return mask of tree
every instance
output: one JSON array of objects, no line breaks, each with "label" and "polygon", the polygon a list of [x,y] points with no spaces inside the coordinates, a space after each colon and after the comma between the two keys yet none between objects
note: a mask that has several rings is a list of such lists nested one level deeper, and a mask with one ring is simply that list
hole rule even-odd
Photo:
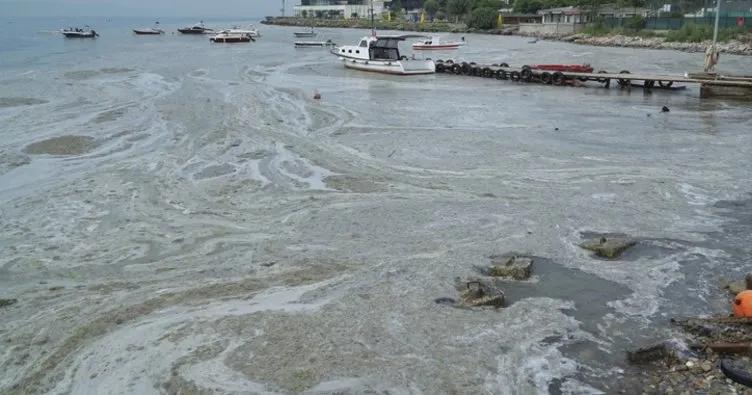
[{"label": "tree", "polygon": [[389,7],[392,11],[395,11],[399,13],[401,13],[403,8],[402,4],[400,0],[392,0]]},{"label": "tree", "polygon": [[487,7],[483,7],[474,9],[468,21],[468,27],[470,27],[485,30],[493,29],[495,26],[498,13],[498,9]]},{"label": "tree", "polygon": [[308,17],[308,13],[307,10],[303,10],[301,13],[301,14],[303,18],[307,18]]},{"label": "tree", "polygon": [[473,0],[447,0],[447,12],[454,16],[455,16],[455,21],[458,21],[460,16],[466,15],[471,9],[473,4]]},{"label": "tree", "polygon": [[424,4],[423,5],[423,10],[432,18],[434,17],[436,13],[439,9],[439,6],[436,0],[426,0]]},{"label": "tree", "polygon": [[353,12],[351,15],[351,18],[356,19],[360,16],[359,15],[357,12]]},{"label": "tree", "polygon": [[502,9],[500,8],[505,8],[505,2],[501,0],[476,0],[474,4],[473,9],[484,8],[491,8],[497,10]]}]

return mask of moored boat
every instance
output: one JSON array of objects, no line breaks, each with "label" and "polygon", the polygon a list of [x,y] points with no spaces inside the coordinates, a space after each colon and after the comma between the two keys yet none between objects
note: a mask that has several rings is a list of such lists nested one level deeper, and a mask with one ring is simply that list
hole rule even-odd
[{"label": "moored boat", "polygon": [[67,38],[95,38],[99,36],[97,32],[87,26],[83,29],[79,28],[73,28],[61,29],[61,33]]},{"label": "moored boat", "polygon": [[159,24],[159,22],[155,22],[155,26],[150,28],[138,29],[132,29],[133,33],[137,35],[159,35],[164,34],[163,30],[156,28]]},{"label": "moored boat", "polygon": [[203,21],[198,22],[200,23],[194,25],[190,27],[180,28],[176,29],[182,34],[213,34],[215,30],[208,28],[203,25]]},{"label": "moored boat", "polygon": [[435,74],[435,63],[429,59],[423,60],[409,59],[399,53],[399,43],[409,38],[429,38],[423,35],[400,35],[378,36],[374,34],[369,37],[363,37],[357,45],[350,45],[333,48],[330,52],[343,62],[344,66],[351,69],[399,75]]},{"label": "moored boat", "polygon": [[229,30],[223,30],[218,33],[210,38],[210,42],[219,43],[243,43],[253,41],[255,41],[250,35],[246,34],[231,33]]},{"label": "moored boat", "polygon": [[429,38],[412,44],[412,48],[415,50],[451,50],[458,49],[460,46],[465,45],[464,36],[461,42],[442,42],[441,38],[437,36],[434,36]]},{"label": "moored boat", "polygon": [[246,26],[245,27],[237,25],[236,25],[229,29],[227,29],[230,33],[245,34],[249,35],[252,37],[259,37],[261,36],[259,30],[252,24],[250,24]]},{"label": "moored boat", "polygon": [[295,41],[293,45],[297,48],[316,47],[318,47],[336,46],[336,45],[331,39],[329,39],[325,41]]},{"label": "moored boat", "polygon": [[312,26],[310,31],[301,31],[295,32],[293,33],[295,37],[302,38],[309,38],[316,37],[317,33],[314,30]]}]

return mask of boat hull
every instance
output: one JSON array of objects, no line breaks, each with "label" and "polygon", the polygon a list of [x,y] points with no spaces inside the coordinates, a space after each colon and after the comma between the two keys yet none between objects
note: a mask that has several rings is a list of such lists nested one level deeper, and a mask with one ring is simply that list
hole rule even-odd
[{"label": "boat hull", "polygon": [[91,32],[62,32],[65,38],[95,38],[99,35],[98,34]]},{"label": "boat hull", "polygon": [[184,29],[180,28],[182,29],[177,29],[179,33],[184,34],[191,34],[195,35],[208,34],[213,34],[214,32],[213,30],[209,29],[204,30]]},{"label": "boat hull", "polygon": [[297,48],[319,47],[332,47],[336,45],[335,43],[327,42],[295,42],[294,45]]},{"label": "boat hull", "polygon": [[237,37],[212,37],[209,42],[218,43],[247,43],[251,41],[251,40],[250,36],[241,36]]},{"label": "boat hull", "polygon": [[460,45],[461,44],[443,44],[439,45],[414,45],[411,47],[415,50],[451,50],[458,49]]},{"label": "boat hull", "polygon": [[336,55],[346,68],[356,70],[395,75],[410,75],[435,74],[435,63],[431,60],[391,60],[387,61],[377,60],[367,60],[344,57],[332,50],[332,54]]},{"label": "boat hull", "polygon": [[163,31],[159,30],[160,31],[143,30],[133,29],[133,33],[137,35],[160,35],[164,33]]}]

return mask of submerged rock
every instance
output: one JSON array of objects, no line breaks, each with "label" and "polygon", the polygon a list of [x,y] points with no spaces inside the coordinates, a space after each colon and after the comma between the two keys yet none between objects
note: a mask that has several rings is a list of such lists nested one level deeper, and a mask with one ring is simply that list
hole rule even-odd
[{"label": "submerged rock", "polygon": [[619,258],[626,250],[636,245],[636,241],[631,239],[615,237],[613,238],[608,238],[603,236],[597,239],[585,241],[579,245],[582,248],[593,252],[598,256],[611,259]]},{"label": "submerged rock", "polygon": [[10,306],[15,304],[19,301],[16,299],[0,299],[0,308],[2,308]]},{"label": "submerged rock", "polygon": [[438,304],[444,304],[460,308],[485,307],[491,307],[498,308],[505,307],[505,299],[504,292],[492,281],[481,279],[474,279],[463,280],[456,278],[456,287],[459,293],[459,297],[457,300],[447,297],[438,298],[433,301]]},{"label": "submerged rock", "polygon": [[627,361],[633,364],[639,364],[652,362],[662,360],[669,360],[688,361],[692,356],[692,351],[685,343],[678,340],[668,340],[627,352]]},{"label": "submerged rock", "polygon": [[475,269],[483,275],[518,280],[525,280],[530,278],[532,274],[533,259],[529,257],[515,255],[491,256],[491,265],[487,267],[475,266]]}]

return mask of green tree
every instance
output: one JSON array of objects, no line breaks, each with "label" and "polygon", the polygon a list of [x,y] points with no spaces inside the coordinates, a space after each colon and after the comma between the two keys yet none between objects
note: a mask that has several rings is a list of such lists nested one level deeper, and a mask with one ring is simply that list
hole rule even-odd
[{"label": "green tree", "polygon": [[498,9],[487,7],[483,7],[474,9],[468,21],[468,27],[486,30],[492,29],[495,27],[498,13]]},{"label": "green tree", "polygon": [[403,6],[402,5],[401,0],[392,0],[389,7],[392,11],[395,11],[399,13],[402,13]]},{"label": "green tree", "polygon": [[516,0],[513,7],[514,12],[526,14],[534,14],[539,10],[544,8],[544,4],[542,0]]},{"label": "green tree", "polygon": [[466,15],[472,8],[473,4],[473,0],[447,0],[447,12],[455,17],[455,21],[459,21],[459,17]]},{"label": "green tree", "polygon": [[506,8],[505,4],[507,4],[501,0],[476,0],[473,6],[473,9],[484,8],[491,8],[497,10],[501,9],[502,8]]},{"label": "green tree", "polygon": [[439,9],[439,5],[436,0],[426,0],[424,4],[423,5],[423,10],[432,18],[434,17],[436,13]]}]

